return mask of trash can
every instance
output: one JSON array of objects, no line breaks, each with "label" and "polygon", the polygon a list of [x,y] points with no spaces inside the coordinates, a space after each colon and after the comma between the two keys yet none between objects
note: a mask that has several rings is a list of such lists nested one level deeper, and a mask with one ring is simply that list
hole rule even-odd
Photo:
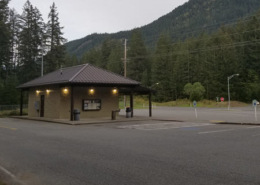
[{"label": "trash can", "polygon": [[74,121],[79,121],[80,119],[80,110],[78,109],[74,109],[74,113],[73,111],[74,115]]},{"label": "trash can", "polygon": [[126,118],[130,118],[131,117],[131,113],[132,111],[131,107],[127,107],[126,110]]},{"label": "trash can", "polygon": [[111,118],[112,120],[116,120],[116,111],[112,111],[112,115]]}]

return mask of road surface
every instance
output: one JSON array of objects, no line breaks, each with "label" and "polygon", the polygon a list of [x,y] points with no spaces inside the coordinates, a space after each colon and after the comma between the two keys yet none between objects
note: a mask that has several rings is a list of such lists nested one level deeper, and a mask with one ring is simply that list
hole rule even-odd
[{"label": "road surface", "polygon": [[189,184],[193,185],[226,184],[230,185],[260,184],[260,178],[259,174],[260,168],[260,126],[254,126],[218,125],[210,123],[197,123],[162,122],[156,121],[115,124],[87,125],[83,126],[73,126],[33,121],[13,119],[0,119],[0,166],[28,185],[133,185],[167,185],[171,184],[178,185]]}]

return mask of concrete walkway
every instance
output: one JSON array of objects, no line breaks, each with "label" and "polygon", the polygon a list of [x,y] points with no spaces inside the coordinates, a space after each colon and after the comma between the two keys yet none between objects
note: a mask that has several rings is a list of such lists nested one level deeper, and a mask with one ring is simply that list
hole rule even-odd
[{"label": "concrete walkway", "polygon": [[79,121],[70,121],[66,119],[54,119],[37,117],[19,116],[13,116],[12,118],[29,120],[40,121],[50,122],[55,123],[71,125],[79,125],[96,124],[109,123],[126,122],[141,121],[145,121],[150,120],[152,119],[147,116],[141,116],[130,118],[126,118],[125,116],[119,115],[121,116],[117,116],[116,120],[110,120],[112,119],[108,117],[106,118],[96,118],[90,119],[92,118],[86,119],[82,119]]},{"label": "concrete walkway", "polygon": [[153,118],[148,117],[149,113],[149,109],[142,109],[134,110],[134,118],[125,118],[125,111],[121,110],[116,120],[113,120],[109,117],[105,118],[91,119],[82,119],[79,121],[71,121],[64,119],[49,119],[45,118],[20,116],[14,116],[13,118],[41,121],[72,125],[98,124],[107,123],[133,122],[138,121],[146,121],[150,120],[165,121],[183,122],[206,123],[232,124],[256,125],[260,125],[260,108],[257,112],[258,116],[259,117],[256,122],[255,117],[254,110],[252,107],[248,107],[232,108],[229,112],[227,109],[215,108],[197,108],[197,119],[195,116],[195,112],[194,108],[170,107],[158,107],[157,109],[153,109]]}]

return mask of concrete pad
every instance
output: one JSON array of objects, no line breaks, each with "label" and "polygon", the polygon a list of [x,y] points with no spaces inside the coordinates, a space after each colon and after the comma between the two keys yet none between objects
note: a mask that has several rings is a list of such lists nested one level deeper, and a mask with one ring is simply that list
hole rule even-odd
[{"label": "concrete pad", "polygon": [[117,116],[117,119],[115,120],[111,120],[111,118],[103,118],[83,119],[79,121],[69,121],[65,119],[54,119],[37,117],[19,116],[14,116],[10,118],[12,118],[29,120],[40,121],[56,123],[60,124],[75,125],[80,125],[95,124],[112,123],[128,122],[141,121],[147,121],[152,120],[151,118],[147,117],[141,117],[127,118],[123,116]]}]

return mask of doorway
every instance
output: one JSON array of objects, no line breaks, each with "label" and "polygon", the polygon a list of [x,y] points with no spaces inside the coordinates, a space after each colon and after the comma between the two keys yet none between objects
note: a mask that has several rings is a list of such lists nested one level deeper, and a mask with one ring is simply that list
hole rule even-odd
[{"label": "doorway", "polygon": [[40,113],[40,117],[44,117],[44,104],[45,96],[43,95],[41,95],[41,104]]}]

